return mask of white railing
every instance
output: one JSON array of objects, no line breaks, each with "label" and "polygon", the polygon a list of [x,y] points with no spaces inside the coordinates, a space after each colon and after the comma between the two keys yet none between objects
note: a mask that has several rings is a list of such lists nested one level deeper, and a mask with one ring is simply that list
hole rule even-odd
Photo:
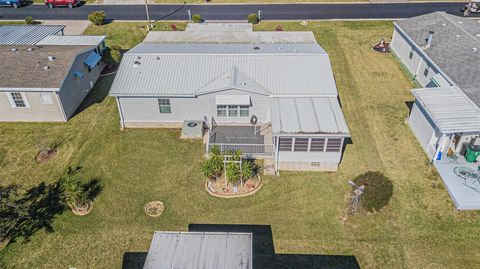
[{"label": "white railing", "polygon": [[207,147],[207,154],[213,146],[218,146],[220,150],[220,152],[225,153],[225,152],[230,150],[235,151],[240,150],[244,155],[263,156],[273,156],[274,150],[274,145],[272,144],[240,144],[218,143],[209,143]]}]

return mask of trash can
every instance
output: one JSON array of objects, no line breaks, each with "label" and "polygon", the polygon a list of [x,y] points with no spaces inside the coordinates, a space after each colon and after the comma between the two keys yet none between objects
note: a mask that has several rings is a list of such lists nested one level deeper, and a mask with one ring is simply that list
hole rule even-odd
[{"label": "trash can", "polygon": [[466,151],[469,145],[469,143],[468,142],[464,142],[464,144],[463,142],[460,150],[459,153],[461,156],[465,156],[466,155]]},{"label": "trash can", "polygon": [[467,147],[466,152],[465,158],[467,162],[473,163],[477,161],[477,157],[480,156],[480,146],[476,145],[471,145]]}]

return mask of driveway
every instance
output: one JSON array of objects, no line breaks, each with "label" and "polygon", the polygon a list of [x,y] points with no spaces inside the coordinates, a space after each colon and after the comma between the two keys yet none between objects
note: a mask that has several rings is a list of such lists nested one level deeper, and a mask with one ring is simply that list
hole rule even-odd
[{"label": "driveway", "polygon": [[67,35],[81,35],[86,28],[87,28],[90,23],[86,20],[45,20],[41,21],[43,25],[63,25],[65,26],[64,30],[64,34]]}]

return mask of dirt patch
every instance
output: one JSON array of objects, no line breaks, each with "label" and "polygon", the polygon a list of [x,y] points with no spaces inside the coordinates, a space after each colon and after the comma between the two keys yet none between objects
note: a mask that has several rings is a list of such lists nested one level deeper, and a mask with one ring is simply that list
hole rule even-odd
[{"label": "dirt patch", "polygon": [[52,159],[58,154],[58,150],[54,149],[51,150],[45,151],[43,151],[39,152],[35,158],[38,163],[42,163],[47,162]]},{"label": "dirt patch", "polygon": [[75,206],[71,204],[68,204],[68,205],[73,213],[74,214],[78,216],[83,216],[89,214],[93,208],[93,202],[87,202],[87,203],[81,206]]},{"label": "dirt patch", "polygon": [[164,209],[164,204],[160,201],[152,201],[146,205],[144,209],[146,214],[149,216],[153,217],[157,217],[161,215],[163,213]]}]

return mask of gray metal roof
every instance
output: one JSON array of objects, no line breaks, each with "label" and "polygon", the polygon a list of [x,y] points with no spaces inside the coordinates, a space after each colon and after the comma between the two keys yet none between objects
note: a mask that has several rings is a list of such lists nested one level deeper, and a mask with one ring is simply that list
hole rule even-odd
[{"label": "gray metal roof", "polygon": [[6,25],[4,26],[0,26],[0,45],[33,45],[48,36],[52,35],[56,35],[62,32],[65,26],[61,25]]},{"label": "gray metal roof", "polygon": [[156,43],[160,42],[165,43],[190,43],[194,42],[213,43],[294,43],[316,43],[315,38],[312,32],[304,31],[275,31],[271,32],[265,31],[215,31],[217,32],[209,31],[150,31],[143,42]]},{"label": "gray metal roof", "polygon": [[[419,48],[424,53],[449,77],[453,84],[457,85],[470,99],[480,106],[480,77],[479,73],[480,53],[480,23],[478,20],[468,19],[448,14],[444,12],[435,12],[432,13],[396,22],[396,26],[400,28]],[[431,47],[423,48],[430,31],[434,31]]]},{"label": "gray metal roof", "polygon": [[[10,46],[0,45],[0,57],[1,61],[0,68],[0,91],[24,90],[35,91],[45,91],[45,89],[53,89],[58,90],[63,82],[65,77],[69,73],[72,63],[78,54],[92,48],[92,46],[32,46],[20,45]],[[53,61],[49,61],[49,56],[55,57]]]},{"label": "gray metal roof", "polygon": [[276,44],[266,43],[258,43],[254,44],[246,43],[201,43],[142,43],[131,49],[128,53],[131,54],[219,54],[272,54],[328,54],[316,43],[280,43]]},{"label": "gray metal roof", "polygon": [[251,23],[189,23],[186,28],[185,31],[196,31],[194,32],[203,31],[208,31],[212,32],[223,31],[250,31],[254,30],[251,28],[253,28]]},{"label": "gray metal roof", "polygon": [[335,134],[348,135],[349,131],[347,125],[337,98],[281,98],[272,98],[272,132],[275,134]]},{"label": "gray metal roof", "polygon": [[211,269],[252,269],[252,234],[248,233],[218,233],[211,232],[207,233],[195,232],[155,232],[153,238],[143,269],[196,269],[200,268]]},{"label": "gray metal roof", "polygon": [[37,43],[37,45],[86,45],[97,46],[103,42],[105,40],[106,36],[76,36],[56,35],[52,35],[46,37]]},{"label": "gray metal roof", "polygon": [[433,121],[441,133],[477,132],[480,131],[480,110],[462,91],[455,87],[444,87],[440,88],[433,88],[415,89],[411,91],[426,112]]}]

